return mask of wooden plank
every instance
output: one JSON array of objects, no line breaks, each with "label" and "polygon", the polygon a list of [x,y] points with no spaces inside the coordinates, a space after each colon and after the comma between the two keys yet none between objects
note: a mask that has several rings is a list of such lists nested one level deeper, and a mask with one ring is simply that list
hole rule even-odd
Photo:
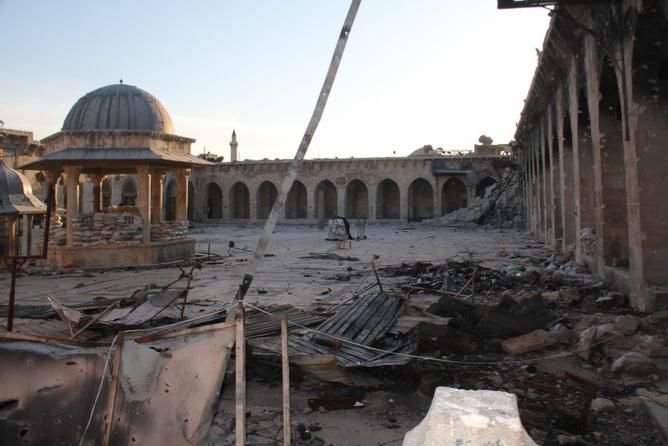
[{"label": "wooden plank", "polygon": [[[353,339],[359,343],[367,343],[366,340],[370,345],[374,341],[382,329],[381,323],[387,319],[392,319],[395,313],[396,308],[400,301],[396,298],[392,296],[386,296],[386,300],[378,310],[374,312],[374,313],[363,329]],[[381,326],[380,330],[376,329]],[[374,336],[370,336],[373,332]]]},{"label": "wooden plank", "polygon": [[290,402],[290,382],[289,365],[288,342],[288,315],[283,315],[281,322],[281,335],[282,357],[282,370],[283,404],[283,444],[287,446],[291,444],[291,425]]},{"label": "wooden plank", "polygon": [[245,339],[244,328],[245,320],[243,303],[239,302],[236,314],[236,327],[235,374],[236,378],[235,387],[235,428],[236,446],[245,446],[246,438],[246,388],[245,365]]}]

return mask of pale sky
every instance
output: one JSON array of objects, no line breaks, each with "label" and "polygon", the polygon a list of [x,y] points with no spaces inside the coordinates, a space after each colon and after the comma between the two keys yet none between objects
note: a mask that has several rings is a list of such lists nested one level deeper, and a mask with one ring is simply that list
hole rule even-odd
[{"label": "pale sky", "polygon": [[[241,159],[293,158],[314,106],[350,1],[344,0],[158,1],[0,0],[0,117],[6,127],[33,131],[37,140],[59,131],[70,107],[88,91],[123,80],[156,96],[167,107],[179,135],[195,138],[193,154],[209,151],[228,157],[231,131],[236,128]],[[536,48],[541,48],[549,20],[546,8],[496,10],[496,0],[363,0],[325,112],[309,150],[308,158],[404,156],[425,144],[456,150],[471,149],[481,134],[487,134],[500,144],[511,140],[537,63]]]}]

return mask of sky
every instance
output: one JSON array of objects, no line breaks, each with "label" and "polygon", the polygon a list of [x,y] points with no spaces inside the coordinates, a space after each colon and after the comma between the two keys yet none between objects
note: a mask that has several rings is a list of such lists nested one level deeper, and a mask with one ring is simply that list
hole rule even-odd
[{"label": "sky", "polygon": [[[137,86],[156,96],[167,107],[179,135],[196,138],[192,153],[213,152],[228,159],[231,130],[236,129],[241,159],[292,158],[301,140],[326,73],[349,3],[343,0],[160,1],[0,0],[0,118],[7,128],[33,131],[37,140],[59,131],[70,107],[87,92],[118,81]],[[491,136],[496,144],[511,141],[526,97],[549,21],[548,12],[544,7],[497,11],[495,0],[363,0],[323,117],[306,158],[331,158],[404,156],[426,144],[450,150],[470,150],[482,134]]]}]

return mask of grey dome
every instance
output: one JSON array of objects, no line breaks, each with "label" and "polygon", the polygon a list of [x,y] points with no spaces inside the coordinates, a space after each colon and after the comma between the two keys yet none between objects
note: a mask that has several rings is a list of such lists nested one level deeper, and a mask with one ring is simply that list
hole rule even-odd
[{"label": "grey dome", "polygon": [[135,86],[120,83],[103,87],[88,93],[79,99],[70,110],[63,124],[62,131],[124,130],[135,131],[153,131],[163,133],[174,134],[174,129],[171,118],[166,109],[153,95]]},{"label": "grey dome", "polygon": [[22,174],[6,165],[4,161],[0,157],[0,215],[32,214],[45,212],[46,207],[42,202],[33,195],[30,181]]}]

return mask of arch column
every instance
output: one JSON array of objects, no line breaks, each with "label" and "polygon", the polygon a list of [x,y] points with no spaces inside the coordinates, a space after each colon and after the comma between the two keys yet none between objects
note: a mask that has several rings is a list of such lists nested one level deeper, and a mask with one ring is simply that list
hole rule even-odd
[{"label": "arch column", "polygon": [[367,221],[371,223],[376,221],[376,201],[378,184],[372,183],[367,184],[368,202],[368,216]]},{"label": "arch column", "polygon": [[153,224],[160,224],[162,216],[164,178],[165,180],[165,172],[161,170],[153,170],[151,173],[150,190],[151,188],[150,223]]},{"label": "arch column", "polygon": [[142,166],[137,168],[138,189],[137,193],[136,204],[142,218],[142,242],[146,244],[150,243],[151,224],[150,219],[150,179],[148,167]]},{"label": "arch column", "polygon": [[176,204],[176,221],[181,222],[187,221],[187,207],[188,195],[187,186],[189,170],[187,169],[180,169],[175,172],[176,186],[176,195],[177,199]]},{"label": "arch column", "polygon": [[65,168],[65,173],[67,180],[66,188],[67,192],[66,225],[66,247],[73,247],[73,218],[79,216],[78,202],[79,204],[78,195],[78,181],[80,173],[80,167],[68,167]]},{"label": "arch column", "polygon": [[409,217],[408,200],[408,193],[409,185],[402,185],[399,190],[400,194],[400,219],[404,222],[408,222]]},{"label": "arch column", "polygon": [[346,217],[346,189],[345,184],[342,186],[338,185],[336,186],[337,192],[337,215]]}]

